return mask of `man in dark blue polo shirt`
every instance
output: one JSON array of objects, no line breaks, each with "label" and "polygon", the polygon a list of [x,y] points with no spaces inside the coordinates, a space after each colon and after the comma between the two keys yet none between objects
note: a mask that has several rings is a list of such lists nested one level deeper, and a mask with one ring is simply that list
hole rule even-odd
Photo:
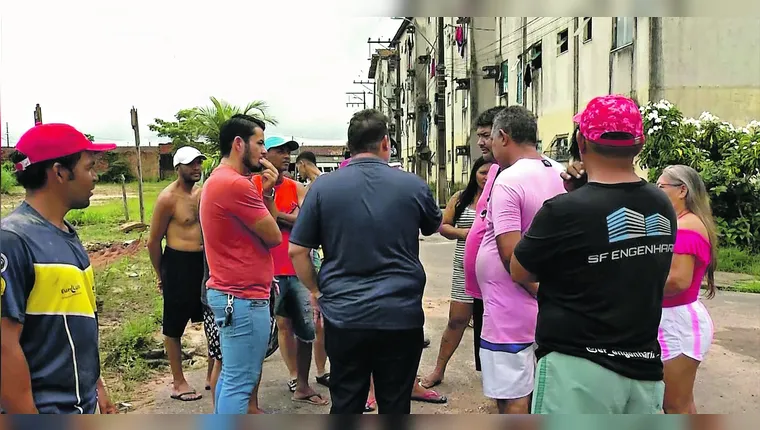
[{"label": "man in dark blue polo shirt", "polygon": [[[415,175],[388,166],[391,150],[386,117],[376,110],[364,110],[353,115],[348,130],[348,145],[353,157],[349,165],[321,178],[310,187],[290,237],[290,254],[299,279],[310,289],[324,316],[326,348],[331,365],[331,414],[363,413],[370,385],[370,375],[374,376],[376,396],[380,413],[406,414],[410,412],[411,395],[423,346],[423,322],[422,298],[426,277],[419,256],[419,233],[428,236],[438,231],[442,216],[427,184]],[[323,246],[325,258],[317,279],[309,251]]]},{"label": "man in dark blue polo shirt", "polygon": [[93,414],[99,406],[101,414],[117,413],[100,376],[100,369],[94,276],[88,256],[75,230],[64,218],[69,210],[88,208],[97,176],[94,170],[94,153],[115,149],[115,144],[92,144],[81,132],[66,124],[45,124],[34,127],[21,137],[11,158],[15,164],[16,178],[26,191],[25,201],[3,220],[0,229],[0,309],[0,368],[0,412],[12,414]]}]

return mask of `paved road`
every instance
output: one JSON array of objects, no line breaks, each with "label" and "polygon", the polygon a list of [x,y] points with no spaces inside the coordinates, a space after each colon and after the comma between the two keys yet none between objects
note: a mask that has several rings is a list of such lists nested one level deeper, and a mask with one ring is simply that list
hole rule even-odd
[{"label": "paved road", "polygon": [[[696,401],[700,412],[726,414],[756,411],[760,402],[760,295],[719,292],[716,298],[706,302],[714,320],[716,332],[715,341],[706,361],[700,369],[696,387]],[[425,239],[421,244],[421,255],[429,279],[425,295],[426,329],[432,341],[431,347],[424,351],[421,374],[433,368],[441,335],[447,320],[453,244],[438,236]],[[495,411],[489,401],[483,398],[479,376],[474,370],[472,346],[472,330],[467,330],[461,346],[454,356],[443,384],[436,388],[450,399],[448,405],[413,404],[413,413],[479,413]],[[329,409],[293,403],[285,385],[287,374],[279,352],[265,362],[260,398],[260,406],[277,413],[327,413]],[[145,404],[136,409],[134,413],[210,413],[211,409],[208,394],[201,401],[185,403],[169,399],[169,377],[145,386]],[[200,388],[204,386],[205,368],[188,372],[188,378],[193,386]],[[315,384],[326,394],[327,390]]]}]

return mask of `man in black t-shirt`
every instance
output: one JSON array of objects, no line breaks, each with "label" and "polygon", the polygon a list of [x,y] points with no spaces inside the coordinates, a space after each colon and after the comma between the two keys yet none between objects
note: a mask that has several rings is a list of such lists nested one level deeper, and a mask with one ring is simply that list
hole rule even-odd
[{"label": "man in black t-shirt", "polygon": [[540,281],[537,298],[539,307],[536,335],[538,363],[533,401],[533,413],[661,413],[664,389],[660,347],[657,339],[664,285],[669,272],[677,224],[675,212],[662,192],[636,175],[633,162],[643,143],[642,118],[636,104],[628,98],[611,95],[593,99],[584,111],[573,119],[580,125],[577,137],[582,160],[588,175],[588,183],[575,191],[549,199],[535,217],[530,228],[515,248],[510,267],[513,280],[522,283]]}]

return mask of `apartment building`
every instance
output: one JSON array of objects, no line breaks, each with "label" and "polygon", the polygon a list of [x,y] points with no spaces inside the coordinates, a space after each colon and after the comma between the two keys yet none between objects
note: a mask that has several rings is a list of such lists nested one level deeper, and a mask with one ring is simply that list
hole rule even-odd
[{"label": "apartment building", "polygon": [[[705,110],[740,126],[760,117],[760,18],[598,17],[444,17],[444,55],[439,59],[437,41],[437,18],[405,16],[392,40],[390,50],[379,50],[373,58],[369,77],[376,81],[376,103],[391,117],[400,148],[400,158],[406,170],[417,173],[431,183],[438,181],[436,109],[437,92],[445,99],[446,147],[446,180],[450,190],[465,181],[473,160],[480,155],[472,127],[479,113],[495,105],[523,104],[538,116],[540,149],[559,161],[567,161],[572,118],[592,97],[613,93],[628,95],[643,103],[664,98],[674,103],[688,116],[698,116]],[[435,75],[438,60],[445,64],[446,89],[438,91]]]}]

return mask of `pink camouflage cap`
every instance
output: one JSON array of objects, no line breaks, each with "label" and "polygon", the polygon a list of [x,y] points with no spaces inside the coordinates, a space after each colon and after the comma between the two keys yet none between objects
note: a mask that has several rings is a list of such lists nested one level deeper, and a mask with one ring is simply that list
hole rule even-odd
[{"label": "pink camouflage cap", "polygon": [[[644,139],[642,116],[637,105],[632,99],[619,95],[607,95],[594,98],[588,104],[586,109],[574,116],[573,121],[579,124],[581,134],[590,141],[600,145],[619,146],[630,146],[642,144]],[[632,139],[611,139],[603,136],[608,133],[626,133],[631,135]]]}]

